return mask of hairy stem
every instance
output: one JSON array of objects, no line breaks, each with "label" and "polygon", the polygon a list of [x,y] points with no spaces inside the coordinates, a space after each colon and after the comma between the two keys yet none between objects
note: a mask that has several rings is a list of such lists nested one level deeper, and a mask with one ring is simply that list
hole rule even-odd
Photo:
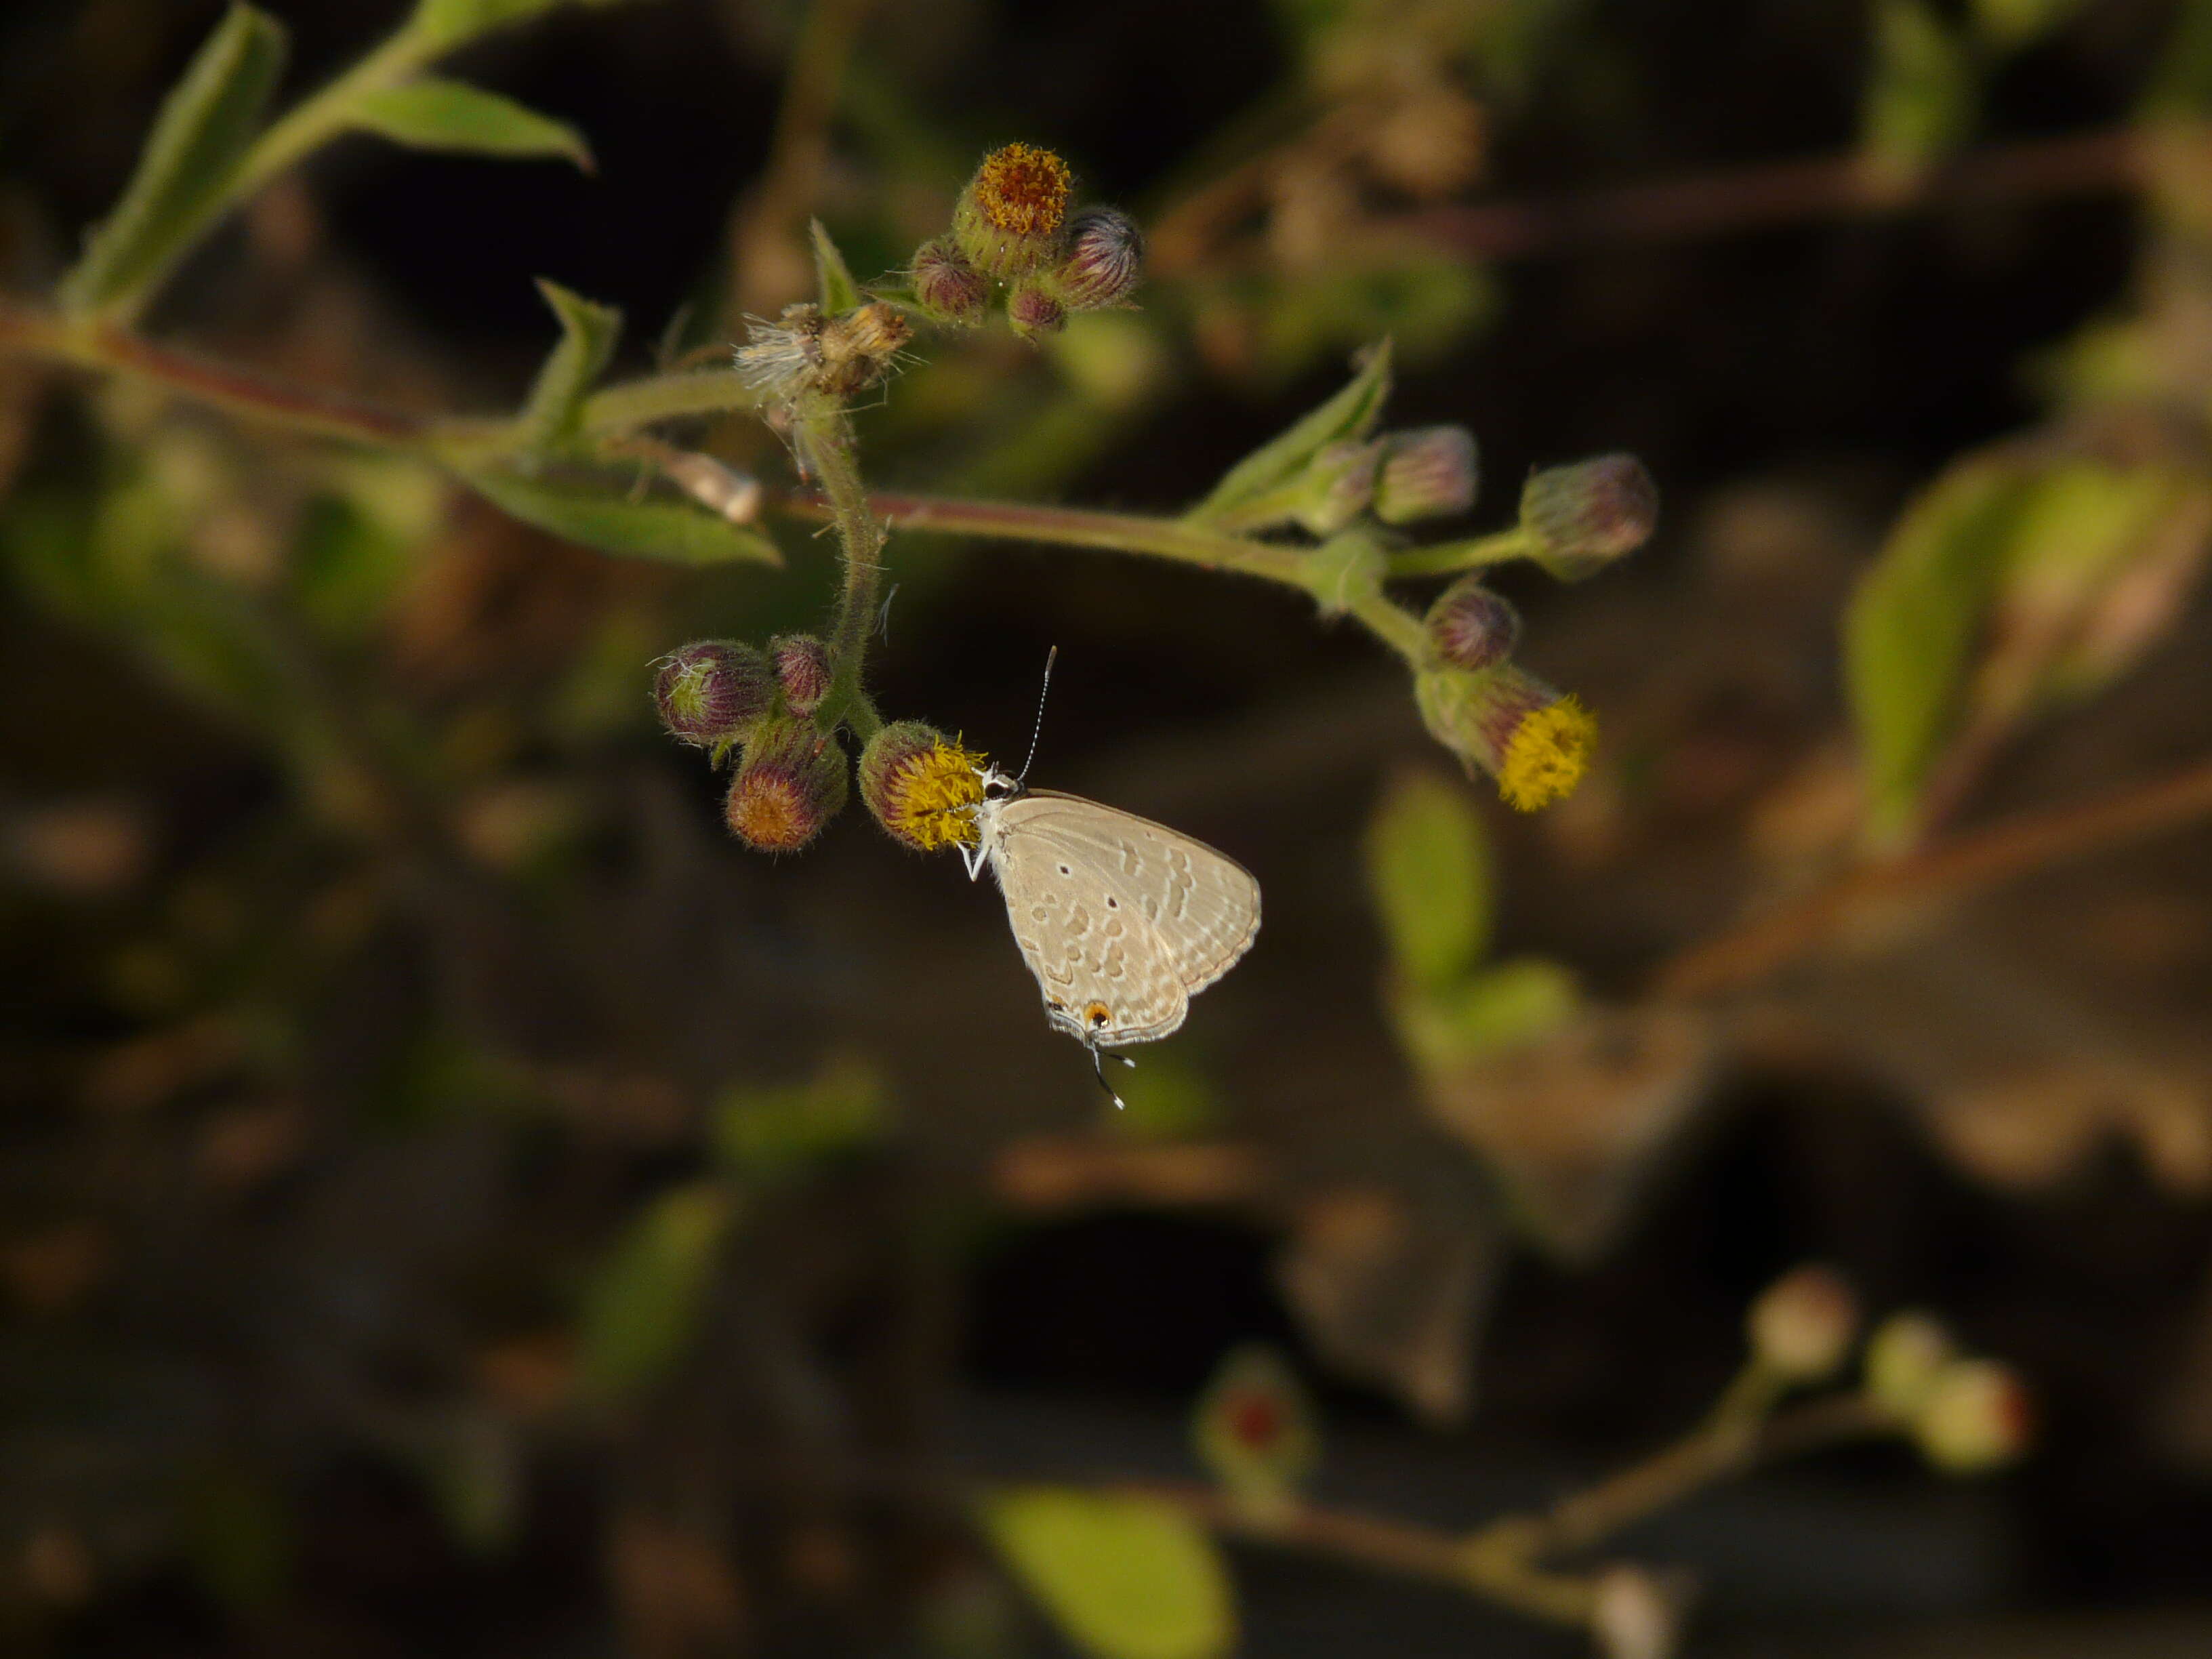
[{"label": "hairy stem", "polygon": [[873,622],[888,529],[874,514],[860,473],[849,422],[842,406],[830,398],[809,397],[794,410],[794,440],[806,470],[817,478],[840,543],[844,573],[829,645],[832,671],[831,689],[817,716],[825,730],[842,720],[864,744],[879,729],[881,721],[862,688],[862,672],[866,643]]},{"label": "hairy stem", "polygon": [[1386,574],[1394,579],[1446,574],[1510,562],[1528,556],[1535,546],[1532,535],[1517,526],[1487,536],[1417,548],[1391,555],[1389,560]]}]

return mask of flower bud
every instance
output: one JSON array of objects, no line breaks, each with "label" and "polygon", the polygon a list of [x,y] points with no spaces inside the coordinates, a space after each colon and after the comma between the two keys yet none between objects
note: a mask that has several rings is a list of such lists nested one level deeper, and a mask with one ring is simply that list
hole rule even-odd
[{"label": "flower bud", "polygon": [[1474,434],[1462,426],[1437,426],[1384,435],[1381,441],[1383,459],[1375,489],[1374,511],[1385,523],[1398,524],[1464,514],[1473,507],[1479,486],[1478,452]]},{"label": "flower bud", "polygon": [[1565,695],[1509,662],[1478,673],[1440,667],[1416,676],[1416,698],[1425,725],[1434,737],[1461,757],[1471,774],[1478,769],[1496,779],[1502,799],[1518,811],[1533,811],[1571,794],[1586,772],[1596,737],[1595,720],[1576,697]]},{"label": "flower bud", "polygon": [[1043,336],[1058,332],[1065,327],[1066,315],[1062,306],[1040,286],[1025,283],[1013,290],[1007,301],[1007,317],[1015,334],[1035,343]]},{"label": "flower bud", "polygon": [[811,715],[827,696],[831,682],[831,669],[826,647],[821,641],[809,635],[789,635],[772,638],[767,649],[787,707],[794,714]]},{"label": "flower bud", "polygon": [[763,654],[753,647],[733,641],[706,641],[685,645],[659,659],[653,693],[661,719],[672,737],[707,748],[736,736],[768,710],[775,690],[775,679]]},{"label": "flower bud", "polygon": [[933,321],[948,326],[973,327],[982,322],[989,303],[990,289],[988,281],[971,266],[950,238],[939,237],[925,243],[916,251],[909,267],[909,279],[916,304]]},{"label": "flower bud", "polygon": [[1522,489],[1519,522],[1538,544],[1531,556],[1559,580],[1579,580],[1645,543],[1656,526],[1659,501],[1656,483],[1640,461],[1628,454],[1613,454],[1533,473]]},{"label": "flower bud", "polygon": [[1322,537],[1334,536],[1364,512],[1373,497],[1380,448],[1376,444],[1342,441],[1323,447],[1308,465],[1302,477],[1303,498],[1294,514],[1297,522],[1312,534]]},{"label": "flower bud", "polygon": [[2008,1367],[1990,1360],[1958,1360],[1944,1367],[1932,1382],[1913,1422],[1914,1437],[1923,1455],[1938,1470],[1959,1475],[1988,1472],[2015,1460],[2027,1448],[2033,1432],[2034,1409],[2025,1388]]},{"label": "flower bud", "polygon": [[1753,1304],[1747,1320],[1747,1340],[1755,1362],[1771,1376],[1794,1382],[1808,1383],[1824,1381],[1842,1365],[1859,1327],[1857,1301],[1849,1284],[1833,1270],[1814,1263],[1795,1268],[1769,1286]]},{"label": "flower bud", "polygon": [[884,726],[866,744],[859,766],[860,793],[868,811],[893,838],[919,851],[933,851],[951,845],[973,846],[978,836],[972,810],[984,799],[979,772],[983,760],[924,724],[905,720]]},{"label": "flower bud", "polygon": [[1049,276],[1053,295],[1069,310],[1093,310],[1125,304],[1141,278],[1145,250],[1142,234],[1131,217],[1113,208],[1094,207],[1079,211],[1067,222],[1068,255]]},{"label": "flower bud", "polygon": [[1939,1376],[1956,1357],[1955,1343],[1942,1323],[1926,1313],[1906,1311],[1892,1316],[1878,1327],[1868,1341],[1863,1365],[1866,1391],[1876,1402],[1903,1417],[1913,1417],[1920,1412]]},{"label": "flower bud", "polygon": [[1267,1348],[1249,1345],[1228,1355],[1200,1399],[1193,1423],[1194,1449],[1202,1464],[1231,1492],[1249,1502],[1279,1502],[1288,1498],[1311,1473],[1318,1460],[1319,1443],[1311,1407],[1298,1381],[1279,1355]]},{"label": "flower bud", "polygon": [[794,852],[810,842],[843,805],[848,796],[847,758],[833,734],[820,733],[800,722],[775,720],[757,729],[731,783],[724,810],[729,828],[749,846],[763,852]]},{"label": "flower bud", "polygon": [[1063,222],[1073,180],[1066,163],[1054,152],[1016,143],[989,153],[963,191],[955,208],[953,235],[959,251],[977,272],[1003,281],[1026,276],[1055,262],[1064,247]]},{"label": "flower bud", "polygon": [[1468,671],[1485,671],[1508,661],[1519,641],[1522,624],[1518,611],[1505,599],[1488,588],[1478,576],[1468,575],[1453,583],[1432,603],[1425,619],[1429,648],[1441,665]]}]

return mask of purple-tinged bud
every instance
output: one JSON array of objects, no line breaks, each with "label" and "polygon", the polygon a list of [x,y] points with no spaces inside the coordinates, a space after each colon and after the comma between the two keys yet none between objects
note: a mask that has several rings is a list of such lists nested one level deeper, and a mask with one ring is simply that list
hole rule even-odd
[{"label": "purple-tinged bud", "polygon": [[1510,659],[1520,640],[1522,627],[1520,614],[1508,601],[1486,586],[1478,576],[1462,576],[1439,596],[1428,611],[1425,623],[1430,650],[1441,665],[1474,672],[1491,669]]},{"label": "purple-tinged bud", "polygon": [[1446,425],[1385,434],[1381,441],[1383,459],[1375,489],[1374,511],[1386,523],[1399,524],[1465,514],[1473,507],[1479,487],[1479,462],[1475,437],[1467,428]]},{"label": "purple-tinged bud", "polygon": [[947,326],[972,327],[982,323],[991,298],[989,282],[968,262],[950,238],[939,237],[925,243],[915,252],[909,266],[909,281],[916,305],[933,321]]},{"label": "purple-tinged bud", "polygon": [[859,767],[860,793],[868,811],[893,838],[918,851],[934,851],[952,845],[974,846],[978,834],[972,810],[984,799],[979,773],[983,759],[921,722],[900,721],[883,727],[866,745]]},{"label": "purple-tinged bud", "polygon": [[1517,810],[1531,812],[1571,794],[1586,772],[1597,735],[1595,719],[1577,700],[1509,663],[1480,673],[1439,668],[1416,675],[1416,702],[1431,733],[1460,757],[1471,775],[1478,769],[1496,779],[1502,799]]},{"label": "purple-tinged bud", "polygon": [[1893,1316],[1878,1326],[1867,1344],[1863,1368],[1866,1391],[1877,1403],[1908,1419],[1919,1413],[1936,1380],[1957,1356],[1957,1346],[1946,1328],[1930,1314],[1907,1310]]},{"label": "purple-tinged bud", "polygon": [[1793,1270],[1770,1285],[1753,1304],[1747,1320],[1747,1335],[1754,1362],[1772,1376],[1792,1382],[1810,1383],[1826,1380],[1841,1366],[1857,1333],[1860,1318],[1857,1300],[1849,1284],[1830,1267],[1810,1263]]},{"label": "purple-tinged bud", "polygon": [[845,804],[848,791],[847,757],[833,734],[819,733],[808,725],[776,719],[757,728],[732,779],[725,805],[726,820],[732,832],[755,850],[775,853],[796,851],[808,844]]},{"label": "purple-tinged bud", "polygon": [[1279,1504],[1290,1498],[1312,1473],[1320,1455],[1313,1408],[1294,1373],[1276,1352],[1255,1345],[1238,1348],[1225,1358],[1199,1401],[1193,1424],[1194,1448],[1202,1464],[1233,1497],[1248,1504]]},{"label": "purple-tinged bud", "polygon": [[956,204],[952,234],[959,251],[978,272],[1001,281],[1024,276],[1057,262],[1065,246],[1064,220],[1073,179],[1065,162],[1054,152],[1016,143],[987,155]]},{"label": "purple-tinged bud", "polygon": [[751,646],[732,641],[708,641],[690,643],[660,659],[654,686],[655,701],[662,720],[672,736],[697,746],[710,747],[743,733],[744,729],[769,710],[775,688],[775,678],[762,653]]},{"label": "purple-tinged bud", "polygon": [[827,649],[821,641],[809,635],[789,635],[772,638],[767,649],[787,708],[797,715],[811,715],[818,708],[830,689],[831,672]]},{"label": "purple-tinged bud", "polygon": [[1061,304],[1036,284],[1024,283],[1013,289],[1007,301],[1007,315],[1014,333],[1035,344],[1043,336],[1058,332],[1065,327],[1066,314]]},{"label": "purple-tinged bud", "polygon": [[1923,1455],[1938,1469],[1953,1475],[1986,1473],[2018,1459],[2033,1437],[2035,1413],[2026,1387],[2008,1367],[1990,1360],[1959,1360],[1945,1367],[1934,1380],[1912,1423],[1914,1437]]},{"label": "purple-tinged bud", "polygon": [[1313,535],[1331,537],[1356,520],[1372,501],[1381,451],[1377,444],[1346,441],[1325,446],[1315,454],[1300,479],[1301,501],[1294,515],[1297,522]]},{"label": "purple-tinged bud", "polygon": [[1656,483],[1640,461],[1628,454],[1613,454],[1534,473],[1523,486],[1519,522],[1537,544],[1529,556],[1560,580],[1580,580],[1643,544],[1654,532],[1660,503]]},{"label": "purple-tinged bud", "polygon": [[1053,293],[1068,310],[1079,311],[1126,305],[1142,276],[1145,249],[1142,234],[1133,218],[1113,208],[1094,207],[1079,211],[1067,222],[1068,255],[1048,276]]}]

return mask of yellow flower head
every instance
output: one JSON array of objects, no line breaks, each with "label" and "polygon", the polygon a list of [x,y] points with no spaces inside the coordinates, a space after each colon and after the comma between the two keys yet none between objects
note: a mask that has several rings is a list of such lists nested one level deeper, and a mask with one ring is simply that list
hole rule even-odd
[{"label": "yellow flower head", "polygon": [[923,852],[975,844],[978,833],[972,810],[984,799],[979,772],[984,758],[919,722],[905,721],[885,726],[871,740],[862,756],[860,769],[861,793],[870,812],[895,839]]},{"label": "yellow flower head", "polygon": [[1523,811],[1534,811],[1571,793],[1585,774],[1596,738],[1596,720],[1576,697],[1570,695],[1522,718],[1506,743],[1498,777],[1501,797],[1511,806]]},{"label": "yellow flower head", "polygon": [[1060,228],[1073,180],[1065,161],[1049,150],[1016,142],[993,152],[981,163],[973,185],[976,205],[985,219],[997,230],[1019,236],[1048,235]]}]

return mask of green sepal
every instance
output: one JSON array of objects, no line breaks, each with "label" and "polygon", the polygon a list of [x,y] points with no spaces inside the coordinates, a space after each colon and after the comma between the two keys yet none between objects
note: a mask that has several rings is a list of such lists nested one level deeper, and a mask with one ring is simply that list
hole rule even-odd
[{"label": "green sepal", "polygon": [[623,326],[620,310],[586,300],[546,278],[538,278],[536,286],[561,321],[562,337],[541,368],[526,400],[520,420],[526,445],[532,449],[552,449],[568,445],[581,430],[584,401],[612,356]]},{"label": "green sepal", "polygon": [[823,314],[834,317],[863,304],[863,295],[854,281],[842,255],[819,218],[810,220],[811,241],[817,275],[820,303]]},{"label": "green sepal", "polygon": [[1386,339],[1375,346],[1355,377],[1334,396],[1232,467],[1209,495],[1187,516],[1193,522],[1205,522],[1223,516],[1281,485],[1302,471],[1322,449],[1333,443],[1367,438],[1377,423],[1391,386],[1391,343]]}]

